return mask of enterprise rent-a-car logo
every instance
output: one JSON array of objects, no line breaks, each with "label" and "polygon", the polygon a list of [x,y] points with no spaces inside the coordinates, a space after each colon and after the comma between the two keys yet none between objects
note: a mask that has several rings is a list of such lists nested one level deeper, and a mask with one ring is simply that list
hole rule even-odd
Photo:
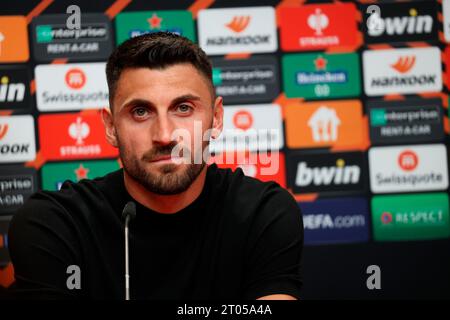
[{"label": "enterprise rent-a-car logo", "polygon": [[69,58],[73,61],[77,61],[95,59],[107,59],[113,47],[110,20],[105,14],[94,14],[82,13],[80,29],[69,29],[66,25],[67,15],[63,14],[41,15],[33,18],[31,25],[33,50],[35,59],[40,62],[47,62],[59,58]]}]

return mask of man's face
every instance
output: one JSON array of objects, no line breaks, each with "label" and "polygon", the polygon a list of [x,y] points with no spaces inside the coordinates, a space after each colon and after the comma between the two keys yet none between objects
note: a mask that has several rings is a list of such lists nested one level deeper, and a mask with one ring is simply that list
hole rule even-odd
[{"label": "man's face", "polygon": [[[107,132],[107,139],[114,146],[118,147],[123,166],[128,175],[152,192],[159,194],[177,194],[186,190],[200,173],[205,165],[205,161],[194,163],[194,152],[203,153],[209,142],[194,143],[194,139],[201,139],[206,130],[214,128],[221,132],[223,112],[221,97],[213,101],[208,81],[191,64],[177,64],[163,69],[151,69],[145,68],[125,69],[120,76],[111,108],[115,108],[112,116],[107,110],[102,113]],[[177,155],[191,158],[189,163],[175,163],[171,155],[172,151],[175,146],[189,152]],[[174,131],[180,129],[191,138],[185,139],[173,135]],[[196,131],[197,137],[194,136],[194,123],[201,124],[201,132]]]}]

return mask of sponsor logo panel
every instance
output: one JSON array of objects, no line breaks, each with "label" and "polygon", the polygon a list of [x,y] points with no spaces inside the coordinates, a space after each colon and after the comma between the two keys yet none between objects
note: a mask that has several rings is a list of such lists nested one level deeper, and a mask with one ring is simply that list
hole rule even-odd
[{"label": "sponsor logo panel", "polygon": [[36,172],[34,169],[28,168],[21,166],[8,166],[3,165],[1,168],[0,181],[0,215],[5,214],[13,214],[19,207],[23,205],[30,195],[37,191]]},{"label": "sponsor logo panel", "polygon": [[69,58],[73,61],[87,60],[92,59],[107,59],[113,48],[112,39],[112,32],[109,18],[103,14],[93,14],[83,13],[81,21],[80,29],[68,29],[66,23],[67,19],[67,15],[63,14],[41,15],[33,18],[31,26],[32,34],[32,40],[34,56],[37,61],[45,62],[60,58]]},{"label": "sponsor logo panel", "polygon": [[38,65],[35,69],[37,106],[38,110],[43,112],[54,111],[64,111],[86,109],[97,109],[109,106],[109,96],[105,71],[105,63],[86,63],[84,64],[44,65]]},{"label": "sponsor logo panel", "polygon": [[236,59],[230,60],[215,58],[212,59],[213,69],[213,82],[216,89],[216,94],[223,97],[226,104],[268,102],[272,101],[278,96],[280,91],[279,86],[278,62],[275,56],[257,56],[242,60]]},{"label": "sponsor logo panel", "polygon": [[15,115],[13,116],[0,116],[0,163],[4,163],[25,162],[34,160],[36,155],[34,120],[31,115]]},{"label": "sponsor logo panel", "polygon": [[27,28],[27,19],[23,16],[0,16],[0,63],[5,63],[24,62],[28,61],[29,57],[28,35]]},{"label": "sponsor logo panel", "polygon": [[364,83],[365,93],[369,96],[377,96],[389,94],[414,94],[426,92],[440,92],[442,88],[441,53],[438,47],[430,47],[428,48],[407,48],[366,51],[363,52]]},{"label": "sponsor logo panel", "polygon": [[369,237],[369,215],[367,199],[360,197],[351,198],[331,199],[317,200],[313,202],[300,202],[299,205],[302,211],[304,227],[304,241],[305,245],[366,242]]},{"label": "sponsor logo panel", "polygon": [[367,101],[371,141],[376,144],[395,144],[440,141],[444,138],[443,119],[442,103],[440,99],[420,99],[418,100],[396,101]]},{"label": "sponsor logo panel", "polygon": [[369,153],[370,182],[372,193],[378,193],[413,192],[439,190],[444,190],[448,188],[448,175],[447,152],[446,146],[442,144],[433,144],[429,145],[419,145],[378,147],[370,148]]},{"label": "sponsor logo panel", "polygon": [[367,13],[370,4],[362,6],[362,11],[364,14],[364,23],[362,23],[365,39],[365,43],[371,44],[376,43],[423,41],[437,41],[438,22],[437,17],[437,5],[435,1],[413,1],[406,3],[380,3],[376,5],[379,7],[379,13],[375,11],[371,14]]},{"label": "sponsor logo panel", "polygon": [[42,155],[47,160],[67,160],[105,158],[112,158],[118,156],[118,151],[108,143],[105,136],[104,127],[99,113],[86,115],[78,114],[65,114],[43,115],[39,116],[39,135]]},{"label": "sponsor logo panel", "polygon": [[354,4],[350,3],[340,4],[310,4],[299,7],[283,7],[279,10],[281,47],[285,51],[320,50],[338,46],[353,46],[357,44],[357,35],[358,31],[356,19],[356,8]]},{"label": "sponsor logo panel", "polygon": [[83,179],[94,179],[98,177],[101,177],[120,168],[118,160],[102,160],[100,161],[88,161],[64,163],[53,163],[45,164],[42,168],[42,188],[46,190],[55,191],[60,189],[65,180],[69,180],[75,182],[77,182]]},{"label": "sponsor logo panel", "polygon": [[275,18],[275,11],[273,7],[263,6],[261,7],[248,7],[234,8],[208,9],[200,10],[198,16],[198,24],[199,44],[206,53],[210,55],[222,55],[232,53],[256,53],[273,52],[277,50],[277,36]]},{"label": "sponsor logo panel", "polygon": [[26,67],[18,66],[0,66],[0,109],[23,110],[29,111],[31,109],[30,86],[30,77],[28,69]]},{"label": "sponsor logo panel", "polygon": [[360,93],[360,81],[359,58],[356,53],[340,54],[294,54],[286,55],[282,58],[283,72],[283,80],[285,92],[287,97],[301,97],[307,99],[320,99],[338,97],[343,97],[358,96]]},{"label": "sponsor logo panel", "polygon": [[231,106],[225,106],[224,111],[223,130],[218,139],[211,140],[210,147],[211,152],[238,151],[251,151],[278,150],[284,146],[281,110],[280,105],[272,104],[261,104],[259,105]]},{"label": "sponsor logo panel", "polygon": [[417,240],[447,238],[450,236],[449,205],[448,194],[442,193],[429,193],[427,194],[401,195],[383,196],[375,196],[372,200],[372,220],[374,239],[377,241],[394,241]]},{"label": "sponsor logo panel", "polygon": [[356,100],[343,100],[339,101],[332,101],[310,102],[287,105],[285,110],[286,114],[286,133],[287,145],[291,148],[312,148],[325,147],[356,148],[362,144],[363,140],[363,128],[362,107],[360,101]]},{"label": "sponsor logo panel", "polygon": [[160,11],[127,12],[125,12],[118,14],[115,20],[116,26],[116,37],[118,45],[130,38],[149,33],[159,32],[162,31],[174,33],[185,37],[195,42],[196,38],[194,28],[194,24],[192,14],[190,11],[172,10],[164,10]]},{"label": "sponsor logo panel", "polygon": [[346,193],[364,193],[367,189],[367,174],[365,158],[363,152],[329,153],[307,153],[296,151],[292,151],[287,154],[288,186],[292,189],[295,194],[300,194],[315,193],[326,194],[330,196]]}]

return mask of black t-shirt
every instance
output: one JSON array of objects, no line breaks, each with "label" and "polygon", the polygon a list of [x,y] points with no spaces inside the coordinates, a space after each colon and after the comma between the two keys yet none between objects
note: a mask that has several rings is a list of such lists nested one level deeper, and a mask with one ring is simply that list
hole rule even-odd
[{"label": "black t-shirt", "polygon": [[[255,299],[265,295],[281,293],[299,297],[301,284],[300,266],[303,243],[303,224],[299,207],[291,195],[274,182],[264,182],[245,176],[239,168],[235,172],[212,165],[208,167],[204,188],[198,198],[185,208],[174,214],[162,214],[151,210],[136,202],[136,218],[130,222],[130,290],[132,299]],[[104,177],[91,180],[82,180],[77,183],[66,181],[59,192],[40,191],[31,196],[24,206],[17,211],[11,222],[9,232],[9,249],[15,272],[16,283],[12,286],[17,297],[48,298],[71,297],[124,299],[125,255],[123,208],[128,201],[135,200],[127,193],[123,180],[123,168]],[[77,265],[81,273],[81,289],[67,289],[67,279],[75,273],[72,268],[68,273],[69,265]]]}]

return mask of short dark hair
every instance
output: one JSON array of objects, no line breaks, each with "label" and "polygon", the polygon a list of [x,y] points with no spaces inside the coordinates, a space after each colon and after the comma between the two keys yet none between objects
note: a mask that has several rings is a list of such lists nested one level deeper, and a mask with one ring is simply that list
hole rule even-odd
[{"label": "short dark hair", "polygon": [[168,32],[156,32],[142,35],[126,40],[114,50],[107,61],[106,70],[107,81],[109,90],[109,99],[112,111],[112,103],[116,89],[117,83],[123,70],[129,68],[138,68],[163,69],[170,66],[181,63],[189,63],[197,69],[207,80],[211,88],[211,92],[213,99],[215,95],[212,79],[212,65],[205,52],[197,45],[185,37]]}]

